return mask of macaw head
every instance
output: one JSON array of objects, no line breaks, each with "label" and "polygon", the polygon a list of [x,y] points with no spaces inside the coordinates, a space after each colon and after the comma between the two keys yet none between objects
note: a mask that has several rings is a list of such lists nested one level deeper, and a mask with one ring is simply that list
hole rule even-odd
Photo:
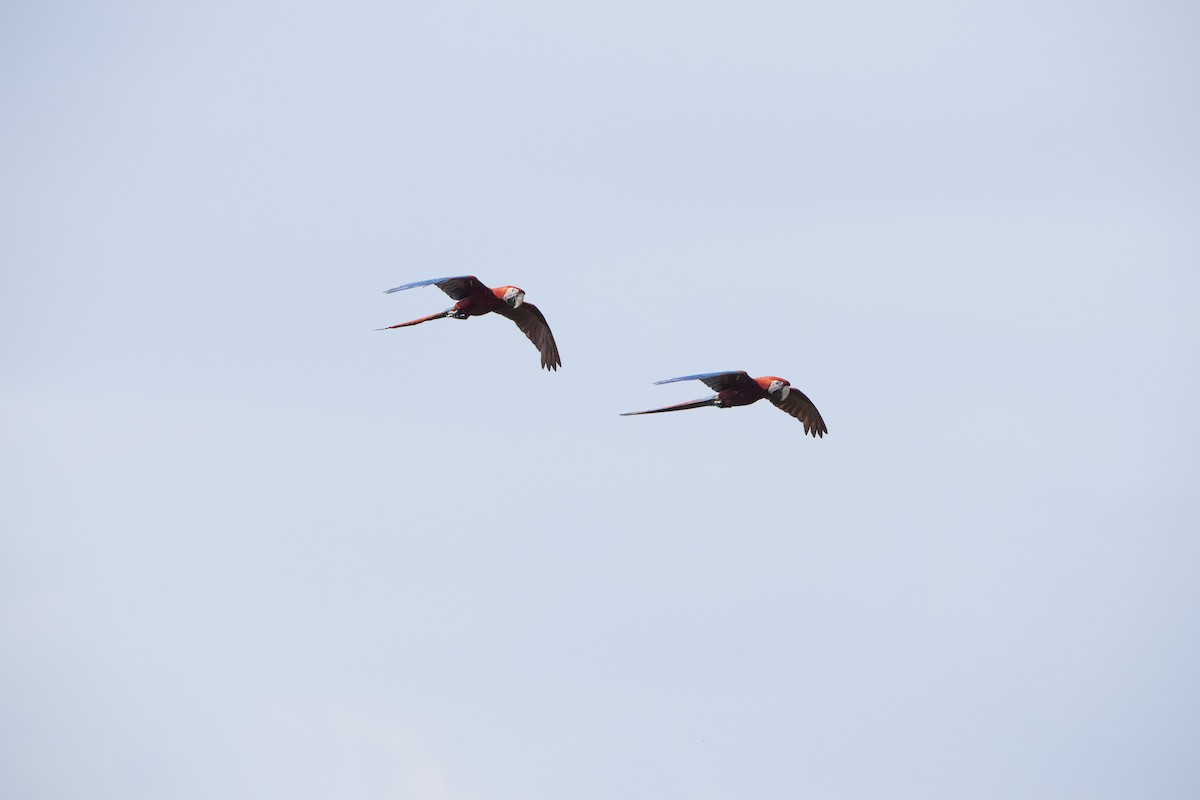
[{"label": "macaw head", "polygon": [[790,392],[790,384],[787,380],[774,376],[767,376],[756,380],[760,386],[779,401],[785,400]]},{"label": "macaw head", "polygon": [[505,286],[493,290],[497,297],[514,309],[520,307],[524,301],[525,293],[522,289],[514,286]]}]

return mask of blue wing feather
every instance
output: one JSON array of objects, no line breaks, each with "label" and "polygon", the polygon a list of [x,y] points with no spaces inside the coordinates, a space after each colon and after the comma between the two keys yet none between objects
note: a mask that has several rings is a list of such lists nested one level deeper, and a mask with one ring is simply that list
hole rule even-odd
[{"label": "blue wing feather", "polygon": [[413,282],[385,290],[385,293],[391,293],[440,283],[453,279],[450,277],[444,277],[426,280]]},{"label": "blue wing feather", "polygon": [[460,300],[469,295],[488,291],[488,288],[473,276],[457,276],[433,279],[411,283],[384,291],[389,293],[422,286],[435,285],[454,300]]},{"label": "blue wing feather", "polygon": [[749,388],[754,383],[747,373],[743,371],[727,371],[689,375],[656,382],[655,385],[688,380],[699,380],[711,389],[718,392],[735,387]]},{"label": "blue wing feather", "polygon": [[727,371],[723,372],[717,372],[689,375],[656,381],[653,385],[658,385],[675,382],[690,380],[702,380],[726,376],[730,376],[740,374],[746,374],[742,371]]}]

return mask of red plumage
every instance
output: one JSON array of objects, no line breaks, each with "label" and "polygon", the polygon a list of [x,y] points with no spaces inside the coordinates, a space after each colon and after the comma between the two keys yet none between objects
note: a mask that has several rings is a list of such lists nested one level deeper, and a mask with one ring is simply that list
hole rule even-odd
[{"label": "red plumage", "polygon": [[539,350],[542,368],[555,371],[562,363],[555,340],[543,314],[534,304],[524,302],[524,291],[514,286],[504,286],[493,289],[488,287],[472,275],[415,282],[387,290],[388,293],[429,285],[435,285],[457,302],[452,307],[443,312],[380,329],[387,330],[415,325],[437,319],[447,318],[466,319],[491,313],[497,313],[513,321]]},{"label": "red plumage", "polygon": [[802,422],[805,433],[817,437],[823,437],[828,430],[820,414],[810,399],[784,379],[776,376],[753,378],[743,371],[691,375],[659,381],[660,384],[688,380],[699,380],[718,393],[708,398],[640,412],[627,412],[622,415],[641,415],[708,407],[724,408],[748,405],[767,398],[777,407]]}]

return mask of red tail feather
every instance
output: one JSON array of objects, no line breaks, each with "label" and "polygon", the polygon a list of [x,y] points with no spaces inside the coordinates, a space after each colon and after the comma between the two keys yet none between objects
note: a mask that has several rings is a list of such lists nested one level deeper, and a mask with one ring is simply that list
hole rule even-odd
[{"label": "red tail feather", "polygon": [[399,324],[378,329],[376,330],[387,330],[405,327],[414,325],[437,319],[448,317],[448,312],[440,312],[438,313]]}]

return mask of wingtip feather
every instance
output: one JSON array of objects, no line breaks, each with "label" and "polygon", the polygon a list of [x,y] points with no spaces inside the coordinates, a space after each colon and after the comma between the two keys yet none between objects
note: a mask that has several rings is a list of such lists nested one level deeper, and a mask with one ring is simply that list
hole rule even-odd
[{"label": "wingtip feather", "polygon": [[742,371],[720,371],[716,372],[694,374],[670,378],[654,382],[654,385],[660,385],[668,383],[692,380],[702,380],[708,378],[712,378],[725,375],[732,375],[737,374]]},{"label": "wingtip feather", "polygon": [[451,279],[444,277],[440,278],[430,279],[408,283],[403,285],[384,290],[383,294],[388,294],[406,290],[413,288],[417,288],[430,285],[434,285]]}]

